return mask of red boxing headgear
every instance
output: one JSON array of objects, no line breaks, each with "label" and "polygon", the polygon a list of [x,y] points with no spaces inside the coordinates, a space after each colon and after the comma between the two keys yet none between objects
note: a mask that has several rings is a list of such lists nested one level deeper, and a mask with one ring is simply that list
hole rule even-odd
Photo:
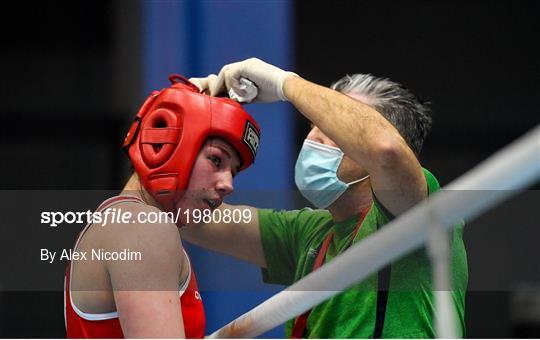
[{"label": "red boxing headgear", "polygon": [[227,98],[218,98],[199,93],[197,87],[181,76],[175,75],[169,77],[173,85],[160,91],[153,91],[141,107],[124,141],[123,147],[127,150],[130,159],[145,189],[167,210],[174,210],[174,202],[178,200],[187,186],[195,160],[204,142],[210,137],[220,137],[230,143],[236,150],[241,158],[240,170],[244,170],[253,163],[259,146],[260,128],[256,121],[236,102]]}]

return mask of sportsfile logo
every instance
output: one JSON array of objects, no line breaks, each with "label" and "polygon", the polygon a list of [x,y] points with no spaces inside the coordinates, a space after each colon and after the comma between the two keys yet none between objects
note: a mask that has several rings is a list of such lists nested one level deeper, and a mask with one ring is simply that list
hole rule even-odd
[{"label": "sportsfile logo", "polygon": [[243,136],[243,140],[248,146],[252,152],[254,157],[255,157],[256,154],[258,150],[260,137],[258,131],[248,120],[245,127]]},{"label": "sportsfile logo", "polygon": [[105,210],[92,212],[88,210],[84,212],[77,212],[69,211],[65,212],[57,211],[45,211],[41,213],[41,224],[45,224],[51,227],[56,227],[62,224],[99,224],[103,227],[111,223],[120,224],[155,224],[172,223],[176,225],[180,222],[188,224],[193,223],[197,224],[202,223],[206,224],[211,223],[219,224],[224,223],[250,223],[252,218],[252,211],[249,209],[208,209],[179,209],[174,213],[170,211],[149,212],[141,211],[135,213],[118,208],[113,207]]}]

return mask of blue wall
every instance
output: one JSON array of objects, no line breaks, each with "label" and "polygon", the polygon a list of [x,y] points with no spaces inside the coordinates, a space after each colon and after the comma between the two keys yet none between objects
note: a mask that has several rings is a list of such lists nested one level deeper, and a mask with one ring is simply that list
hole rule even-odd
[{"label": "blue wall", "polygon": [[[144,96],[154,89],[166,87],[168,74],[179,73],[187,77],[204,76],[210,73],[217,73],[224,64],[252,57],[257,57],[285,69],[291,69],[293,52],[291,48],[293,41],[292,15],[293,3],[288,1],[198,1],[189,0],[181,2],[163,1],[143,1],[143,66]],[[255,164],[235,179],[235,193],[229,202],[238,202],[258,206],[271,206],[275,208],[290,208],[292,204],[287,194],[294,187],[293,170],[296,148],[294,144],[294,113],[288,103],[247,105],[247,109],[261,125],[262,131],[260,150]],[[259,269],[232,259],[193,247],[187,246],[196,270],[207,313],[207,332],[212,332],[271,296],[281,288],[262,284]],[[275,338],[285,336],[281,327],[264,335]]]}]

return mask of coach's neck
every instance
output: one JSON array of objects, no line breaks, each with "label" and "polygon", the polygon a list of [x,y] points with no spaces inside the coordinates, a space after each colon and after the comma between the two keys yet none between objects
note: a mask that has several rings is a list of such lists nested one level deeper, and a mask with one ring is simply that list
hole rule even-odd
[{"label": "coach's neck", "polygon": [[352,185],[333,203],[328,208],[328,209],[332,216],[334,222],[342,222],[357,214],[364,209],[370,207],[372,203],[372,196],[371,192],[370,181],[366,180],[357,184]]}]

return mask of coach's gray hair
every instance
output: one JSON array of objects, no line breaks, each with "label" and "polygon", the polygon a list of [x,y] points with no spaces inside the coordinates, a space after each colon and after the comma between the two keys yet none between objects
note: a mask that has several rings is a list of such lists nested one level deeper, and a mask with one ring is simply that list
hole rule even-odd
[{"label": "coach's gray hair", "polygon": [[427,103],[420,100],[407,89],[401,85],[386,78],[379,78],[369,74],[355,74],[343,77],[331,85],[331,88],[345,94],[362,95],[365,99],[367,104],[373,107],[389,121],[393,124],[414,152],[419,156],[423,143],[432,124],[431,111]]}]

